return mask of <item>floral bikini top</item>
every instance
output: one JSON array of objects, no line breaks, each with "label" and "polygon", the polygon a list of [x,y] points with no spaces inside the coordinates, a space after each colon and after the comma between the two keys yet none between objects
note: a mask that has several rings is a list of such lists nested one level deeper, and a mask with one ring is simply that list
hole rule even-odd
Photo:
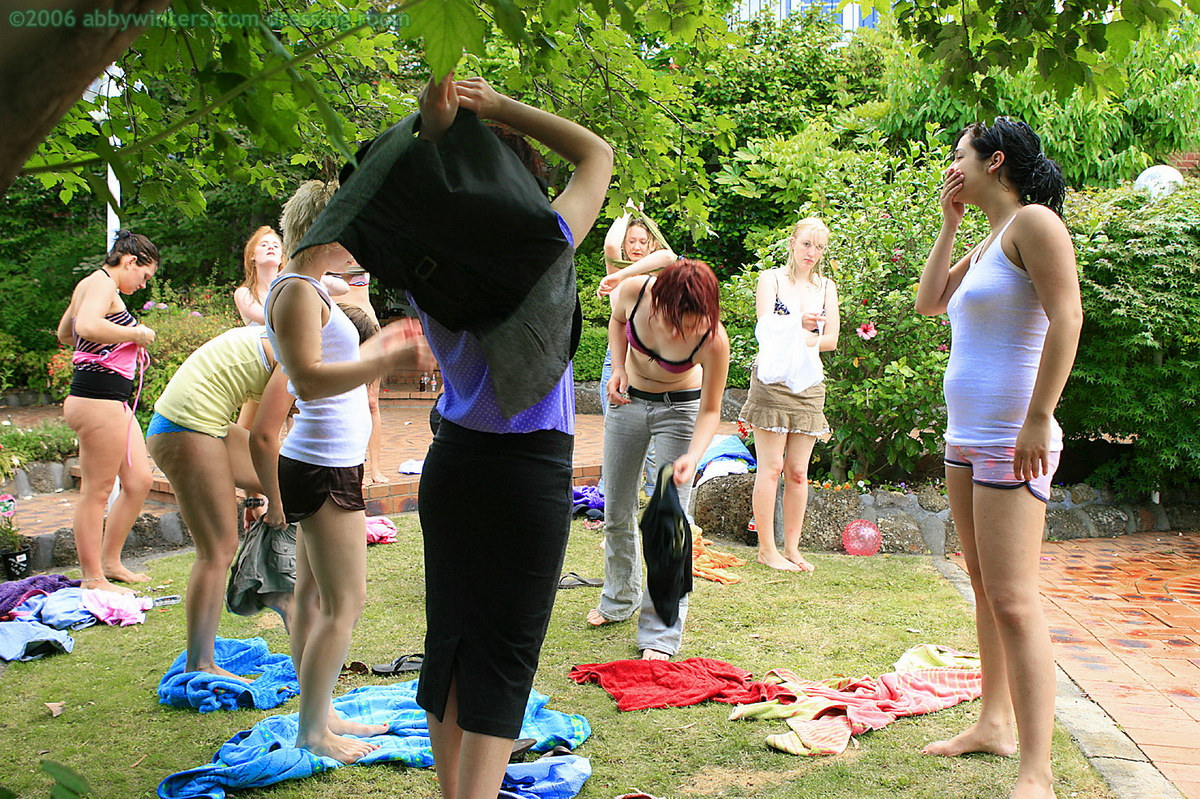
[{"label": "floral bikini top", "polygon": [[696,353],[706,341],[711,330],[706,332],[700,341],[686,359],[681,361],[673,361],[665,359],[644,345],[638,336],[634,324],[634,317],[647,288],[653,278],[645,281],[626,322],[626,336],[629,346],[636,351],[647,356],[667,372],[678,374],[686,372],[694,366],[693,359]]}]

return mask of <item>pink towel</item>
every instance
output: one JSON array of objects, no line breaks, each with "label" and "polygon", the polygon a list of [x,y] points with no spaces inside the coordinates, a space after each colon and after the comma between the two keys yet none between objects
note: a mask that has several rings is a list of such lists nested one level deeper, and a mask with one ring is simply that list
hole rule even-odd
[{"label": "pink towel", "polygon": [[577,665],[568,676],[577,683],[596,682],[616,699],[619,711],[686,706],[709,700],[734,704],[756,702],[772,699],[783,701],[796,698],[787,688],[780,685],[750,681],[751,672],[721,661],[704,658],[691,658],[681,661],[620,660],[607,663]]},{"label": "pink towel", "polygon": [[366,535],[368,544],[395,543],[397,531],[394,524],[389,518],[380,516],[366,517]]},{"label": "pink towel", "polygon": [[145,622],[145,611],[153,607],[152,598],[95,589],[82,590],[82,606],[105,624],[124,626]]}]

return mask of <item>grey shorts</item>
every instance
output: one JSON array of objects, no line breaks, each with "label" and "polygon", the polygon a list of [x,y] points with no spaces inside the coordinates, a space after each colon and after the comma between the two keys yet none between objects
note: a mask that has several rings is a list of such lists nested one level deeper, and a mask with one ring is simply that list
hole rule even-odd
[{"label": "grey shorts", "polygon": [[273,529],[266,524],[263,517],[250,525],[230,574],[226,595],[226,606],[230,611],[240,615],[252,615],[265,608],[261,598],[268,593],[293,593],[296,580],[296,524],[290,524],[281,529]]}]

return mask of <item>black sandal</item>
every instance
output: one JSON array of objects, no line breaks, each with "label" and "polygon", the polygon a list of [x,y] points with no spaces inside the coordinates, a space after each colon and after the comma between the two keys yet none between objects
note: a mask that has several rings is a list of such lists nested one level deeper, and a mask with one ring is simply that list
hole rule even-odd
[{"label": "black sandal", "polygon": [[423,663],[423,653],[413,653],[415,654],[402,655],[389,664],[373,665],[370,669],[375,676],[395,676],[402,673],[408,673],[420,671]]}]

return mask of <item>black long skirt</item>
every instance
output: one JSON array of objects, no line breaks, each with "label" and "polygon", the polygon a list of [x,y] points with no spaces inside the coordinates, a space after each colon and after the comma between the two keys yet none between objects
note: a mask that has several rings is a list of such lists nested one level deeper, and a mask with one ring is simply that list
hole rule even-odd
[{"label": "black long skirt", "polygon": [[573,437],[558,431],[506,434],[482,433],[443,420],[426,457],[420,482],[419,507],[425,550],[427,632],[417,702],[443,722],[452,679],[456,685],[458,726],[467,731],[506,738],[517,738],[555,598],[570,528]]}]

